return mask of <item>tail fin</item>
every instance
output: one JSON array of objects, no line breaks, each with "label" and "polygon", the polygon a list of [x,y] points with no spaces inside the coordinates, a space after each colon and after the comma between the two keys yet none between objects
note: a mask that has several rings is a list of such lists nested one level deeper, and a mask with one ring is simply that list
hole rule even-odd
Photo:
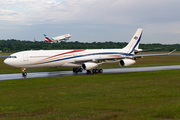
[{"label": "tail fin", "polygon": [[52,42],[52,40],[45,34],[44,33],[45,41],[46,42]]},{"label": "tail fin", "polygon": [[138,50],[140,40],[142,35],[143,29],[139,29],[141,28],[137,29],[137,30],[133,37],[127,46],[123,48],[125,51],[126,52],[129,54],[134,54],[134,52],[137,48]]}]

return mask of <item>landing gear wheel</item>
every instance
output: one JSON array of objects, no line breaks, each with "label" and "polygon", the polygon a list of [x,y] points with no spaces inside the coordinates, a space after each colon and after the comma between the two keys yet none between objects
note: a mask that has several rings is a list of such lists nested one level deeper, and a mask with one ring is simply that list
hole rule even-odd
[{"label": "landing gear wheel", "polygon": [[73,72],[76,72],[76,68],[73,68]]},{"label": "landing gear wheel", "polygon": [[73,68],[73,71],[74,73],[81,72],[84,70],[82,68]]},{"label": "landing gear wheel", "polygon": [[78,68],[75,68],[75,71],[76,73],[80,71],[79,70]]},{"label": "landing gear wheel", "polygon": [[27,75],[26,71],[25,73],[24,71],[22,74],[23,77],[26,77]]},{"label": "landing gear wheel", "polygon": [[79,68],[79,72],[82,72],[84,70],[81,68]]},{"label": "landing gear wheel", "polygon": [[99,71],[99,69],[95,69],[95,73],[98,73]]},{"label": "landing gear wheel", "polygon": [[96,73],[96,69],[94,69],[93,68],[92,73]]},{"label": "landing gear wheel", "polygon": [[91,71],[89,70],[87,70],[87,74],[91,74]]},{"label": "landing gear wheel", "polygon": [[103,70],[101,69],[94,69],[93,68],[92,73],[103,73]]},{"label": "landing gear wheel", "polygon": [[100,73],[103,73],[103,70],[101,69],[100,68],[98,72]]},{"label": "landing gear wheel", "polygon": [[26,69],[27,68],[23,68],[21,69],[22,71],[22,76],[25,77],[27,76]]},{"label": "landing gear wheel", "polygon": [[73,72],[76,73],[78,72],[78,68],[73,68]]}]

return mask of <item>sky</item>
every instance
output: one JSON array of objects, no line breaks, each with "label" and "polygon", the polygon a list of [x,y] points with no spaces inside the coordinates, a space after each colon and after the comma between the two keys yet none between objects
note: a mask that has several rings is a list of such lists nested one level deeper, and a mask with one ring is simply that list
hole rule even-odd
[{"label": "sky", "polygon": [[180,0],[0,0],[0,39],[5,39],[30,40],[34,41],[34,37],[38,41],[44,41],[44,37],[43,34],[46,34],[50,37],[54,37],[59,36],[65,34],[71,34],[72,36],[69,41],[90,42],[103,42],[107,41],[120,42],[129,42],[132,37],[138,28],[143,28],[143,35],[140,43],[150,43],[173,44],[180,44],[180,4]]}]

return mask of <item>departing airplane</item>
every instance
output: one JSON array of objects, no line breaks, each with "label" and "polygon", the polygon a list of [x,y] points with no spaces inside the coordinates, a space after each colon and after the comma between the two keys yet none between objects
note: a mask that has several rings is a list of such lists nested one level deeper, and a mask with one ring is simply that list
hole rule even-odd
[{"label": "departing airplane", "polygon": [[50,38],[45,34],[44,33],[45,41],[46,42],[57,42],[63,40],[68,40],[71,36],[72,35],[68,34],[56,37]]},{"label": "departing airplane", "polygon": [[20,68],[22,68],[23,72],[22,75],[25,76],[27,75],[26,70],[26,68],[35,68],[56,67],[69,67],[73,68],[73,72],[82,72],[83,69],[88,71],[86,72],[88,73],[92,73],[90,72],[97,73],[102,73],[103,71],[102,69],[98,69],[98,65],[104,64],[111,63],[119,62],[120,66],[124,67],[125,66],[129,66],[135,64],[137,59],[142,57],[145,56],[168,55],[172,53],[173,51],[169,53],[159,54],[144,54],[140,55],[134,54],[140,51],[142,51],[142,49],[138,49],[140,40],[142,35],[143,29],[138,29],[127,46],[122,49],[90,49],[84,50],[86,49],[78,50],[34,50],[18,52],[11,55],[7,58],[4,61],[5,64],[15,67]]}]

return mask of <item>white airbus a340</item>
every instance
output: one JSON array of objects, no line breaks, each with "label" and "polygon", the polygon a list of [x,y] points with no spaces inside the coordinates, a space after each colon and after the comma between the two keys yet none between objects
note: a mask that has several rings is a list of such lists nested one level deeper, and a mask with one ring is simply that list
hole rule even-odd
[{"label": "white airbus a340", "polygon": [[52,67],[69,67],[73,68],[73,72],[82,72],[83,69],[88,71],[86,72],[90,73],[102,73],[103,71],[102,69],[98,69],[98,65],[103,64],[119,62],[120,66],[128,66],[132,65],[136,63],[135,60],[144,56],[168,55],[172,53],[173,52],[161,54],[150,54],[136,55],[137,52],[142,51],[142,49],[138,49],[140,40],[141,38],[143,29],[138,29],[127,46],[121,49],[96,49],[84,50],[86,49],[80,50],[35,50],[18,52],[11,55],[7,58],[4,61],[5,64],[15,67],[24,69],[22,75],[25,76],[27,75],[25,68],[43,68]]}]

